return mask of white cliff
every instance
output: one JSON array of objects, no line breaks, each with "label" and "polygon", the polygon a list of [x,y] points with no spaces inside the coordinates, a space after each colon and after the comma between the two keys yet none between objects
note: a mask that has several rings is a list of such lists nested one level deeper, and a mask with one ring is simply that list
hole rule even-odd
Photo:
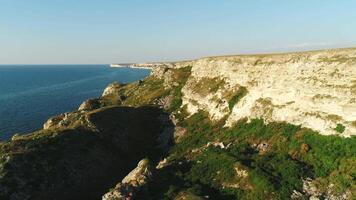
[{"label": "white cliff", "polygon": [[[335,50],[269,55],[212,57],[199,59],[192,63],[192,73],[187,83],[183,89],[183,105],[187,105],[188,111],[194,113],[201,109],[206,110],[214,120],[218,120],[228,115],[226,126],[232,125],[237,121],[243,118],[263,118],[267,123],[273,121],[283,121],[313,129],[325,135],[334,134],[340,134],[344,136],[356,135],[356,49],[339,49]],[[246,88],[248,92],[233,108],[231,112],[228,108],[228,99],[224,99],[224,93],[233,90],[237,90],[241,87]],[[202,94],[200,90],[194,89],[196,83],[202,84],[207,78],[214,81],[217,85],[220,79],[225,83],[215,91]],[[338,123],[346,129],[341,133],[334,130]]]}]

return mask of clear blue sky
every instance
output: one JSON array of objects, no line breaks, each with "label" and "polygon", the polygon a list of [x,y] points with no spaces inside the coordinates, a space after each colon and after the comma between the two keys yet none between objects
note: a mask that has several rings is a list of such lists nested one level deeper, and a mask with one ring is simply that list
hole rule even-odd
[{"label": "clear blue sky", "polygon": [[0,0],[0,64],[10,64],[83,63],[137,62],[188,59],[212,55],[237,54],[269,52],[291,51],[356,46],[356,1],[352,0]]}]

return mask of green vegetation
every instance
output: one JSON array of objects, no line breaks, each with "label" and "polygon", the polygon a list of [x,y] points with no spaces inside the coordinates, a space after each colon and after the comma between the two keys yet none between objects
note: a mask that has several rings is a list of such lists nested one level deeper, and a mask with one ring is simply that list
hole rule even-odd
[{"label": "green vegetation", "polygon": [[245,87],[241,87],[234,96],[231,97],[228,102],[229,106],[229,108],[230,112],[231,112],[235,104],[242,98],[247,94],[247,89]]},{"label": "green vegetation", "polygon": [[[191,69],[174,73],[184,74],[182,81],[170,91],[176,98],[169,111],[175,113],[180,120],[178,125],[186,128],[188,133],[183,140],[174,146],[167,155],[170,165],[159,171],[152,182],[148,184],[147,189],[138,195],[147,199],[178,199],[182,197],[197,199],[207,196],[211,199],[289,199],[293,190],[302,191],[302,179],[309,177],[314,179],[320,191],[326,193],[330,184],[335,184],[331,192],[338,196],[348,191],[355,191],[356,183],[356,138],[343,138],[336,136],[324,136],[310,130],[286,123],[272,123],[266,124],[260,119],[254,119],[250,122],[242,120],[230,128],[223,127],[224,119],[219,122],[211,122],[207,114],[201,111],[187,118],[184,108],[180,108],[181,102],[181,89],[189,75]],[[215,92],[221,87],[224,81],[219,79],[211,79],[203,78],[194,87],[199,94]],[[248,91],[244,88],[240,88],[236,93],[227,95],[230,110]],[[210,142],[222,142],[226,148],[206,146]],[[267,144],[267,148],[263,150],[258,149],[259,144]],[[237,169],[246,172],[246,176],[242,176],[237,173]],[[343,131],[344,127],[340,124],[338,130]],[[177,115],[177,110],[182,111]]]},{"label": "green vegetation", "polygon": [[340,133],[343,133],[345,130],[345,126],[341,124],[337,124],[337,125],[334,130],[335,130]]},{"label": "green vegetation", "polygon": [[[200,112],[182,121],[180,125],[187,128],[189,134],[179,143],[172,148],[169,154],[170,167],[162,171],[160,176],[164,176],[164,180],[158,179],[149,185],[149,189],[156,192],[153,196],[158,199],[169,199],[178,196],[180,192],[189,190],[192,194],[203,197],[207,195],[214,199],[289,199],[293,190],[302,191],[302,178],[310,177],[316,180],[321,191],[326,192],[329,184],[334,183],[333,193],[342,194],[346,191],[352,191],[356,184],[356,138],[343,138],[336,136],[323,136],[308,129],[304,129],[290,124],[282,123],[274,123],[266,124],[260,119],[255,119],[248,123],[244,119],[231,128],[224,128],[218,123],[212,123],[204,112]],[[207,146],[207,142],[222,142],[226,148]],[[245,170],[248,175],[243,178],[236,173],[235,167]],[[264,151],[255,147],[262,143],[268,144],[268,148]],[[167,188],[162,188],[162,183]],[[157,191],[158,186],[161,191]]]},{"label": "green vegetation", "polygon": [[170,94],[173,99],[172,98],[171,104],[169,110],[171,112],[175,111],[175,110],[179,109],[182,104],[182,91],[181,91],[183,87],[186,83],[191,73],[191,66],[188,66],[183,68],[177,69],[172,69],[172,75],[174,80],[178,82],[175,83],[177,84],[172,86]]},{"label": "green vegetation", "polygon": [[225,82],[223,79],[217,78],[210,78],[204,77],[199,80],[193,85],[191,86],[193,87],[192,90],[198,94],[205,95],[209,94],[210,93],[214,93],[218,91],[218,89],[224,86]]},{"label": "green vegetation", "polygon": [[145,79],[144,79],[142,83],[139,83],[129,84],[122,88],[121,93],[126,97],[124,103],[123,101],[123,105],[131,106],[135,106],[150,105],[154,104],[154,100],[159,99],[165,96],[169,93],[163,86],[163,80],[151,76]]},{"label": "green vegetation", "polygon": [[170,106],[166,109],[170,112],[177,110],[181,106],[182,102],[182,93],[181,91],[191,73],[191,68],[192,67],[188,66],[183,68],[177,69],[167,69],[166,74],[169,70],[169,73],[173,82],[169,83],[168,82],[169,86],[165,88],[164,80],[151,76],[146,78],[141,82],[131,83],[133,84],[122,85],[117,93],[112,95],[105,96],[100,99],[101,107],[109,106],[114,105],[137,106],[150,105],[155,105],[157,100],[162,99],[166,97],[171,97]]}]

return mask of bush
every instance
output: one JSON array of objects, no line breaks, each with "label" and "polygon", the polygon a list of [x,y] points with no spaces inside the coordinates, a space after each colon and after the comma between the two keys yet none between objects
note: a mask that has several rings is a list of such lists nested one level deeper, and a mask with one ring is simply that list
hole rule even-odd
[{"label": "bush", "polygon": [[345,130],[345,126],[341,124],[337,124],[337,125],[334,130],[335,130],[340,133],[343,133]]}]

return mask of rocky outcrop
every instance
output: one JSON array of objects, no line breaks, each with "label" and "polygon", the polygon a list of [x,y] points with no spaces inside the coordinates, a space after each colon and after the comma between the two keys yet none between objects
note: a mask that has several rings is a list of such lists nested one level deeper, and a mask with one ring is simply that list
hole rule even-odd
[{"label": "rocky outcrop", "polygon": [[105,89],[102,95],[103,96],[113,95],[117,95],[119,91],[122,86],[122,84],[118,82],[114,82],[116,83],[109,84]]},{"label": "rocky outcrop", "polygon": [[152,172],[153,168],[150,163],[148,159],[142,159],[138,164],[136,168],[132,171],[119,183],[115,186],[115,188],[110,191],[104,195],[103,194],[102,200],[123,200],[134,199],[135,195],[135,193],[144,187],[151,178],[152,176]]},{"label": "rocky outcrop", "polygon": [[[160,139],[163,133],[167,136],[173,136],[173,129],[171,134],[164,127],[170,125],[169,116],[159,108],[146,106],[136,108],[130,107],[110,106],[88,112],[75,112],[60,116],[47,122],[46,129],[27,135],[19,136],[8,142],[0,143],[0,198],[12,200],[41,199],[98,199],[113,185],[124,177],[136,164],[142,158],[148,156],[156,160],[165,149],[166,141]],[[139,185],[144,178],[134,172],[122,181],[127,184],[134,178],[138,180]],[[65,126],[61,127],[57,125],[63,121],[70,123],[70,127]],[[138,167],[146,166],[147,162],[142,162]],[[165,137],[167,141],[173,140]],[[166,119],[163,124],[162,118]]]},{"label": "rocky outcrop", "polygon": [[100,108],[100,103],[99,99],[95,98],[93,99],[89,99],[83,102],[78,109],[78,111],[89,111],[94,110]]},{"label": "rocky outcrop", "polygon": [[68,113],[63,113],[65,114],[61,114],[57,116],[51,118],[46,121],[43,126],[43,129],[57,128],[64,127],[66,125],[65,121],[66,121],[68,117]]},{"label": "rocky outcrop", "polygon": [[335,194],[333,191],[334,184],[330,184],[326,190],[327,191],[322,192],[318,187],[318,182],[310,178],[306,178],[304,179],[303,180],[303,194],[297,191],[295,191],[291,196],[295,198],[293,199],[302,199],[299,197],[308,197],[309,199],[316,200],[322,199],[333,200],[345,200],[352,199],[352,195],[350,191],[347,191],[341,194]]}]

